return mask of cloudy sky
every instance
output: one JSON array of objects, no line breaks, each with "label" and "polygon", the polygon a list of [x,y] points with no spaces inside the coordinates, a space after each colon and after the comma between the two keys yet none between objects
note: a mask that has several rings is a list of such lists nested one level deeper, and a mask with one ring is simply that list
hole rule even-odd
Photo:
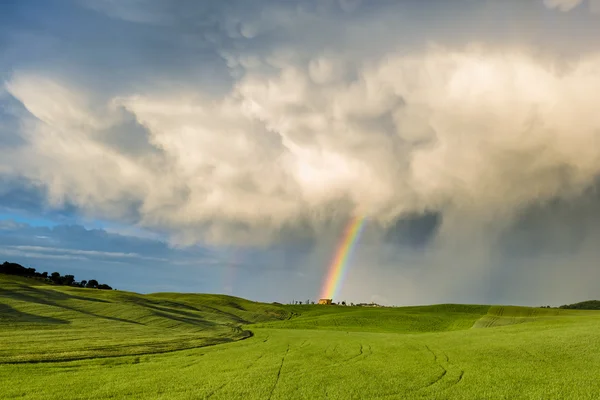
[{"label": "cloudy sky", "polygon": [[5,0],[0,3],[0,233],[0,258],[43,270],[74,274],[79,279],[94,278],[120,289],[142,292],[171,291],[226,293],[263,301],[315,300],[345,226],[356,214],[367,219],[337,300],[378,302],[401,305],[445,302],[556,305],[600,297],[600,180],[600,1],[596,0],[430,0]]}]

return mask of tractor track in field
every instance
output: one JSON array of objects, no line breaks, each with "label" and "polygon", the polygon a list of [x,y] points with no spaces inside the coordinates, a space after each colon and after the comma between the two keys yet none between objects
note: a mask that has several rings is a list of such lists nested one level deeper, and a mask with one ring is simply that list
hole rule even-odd
[{"label": "tractor track in field", "polygon": [[364,353],[364,347],[362,343],[361,342],[359,349],[359,353],[356,355],[350,357],[343,361],[346,363],[350,362],[350,361],[359,357],[363,355]]},{"label": "tractor track in field", "polygon": [[[331,351],[330,350],[331,346],[332,345],[327,346],[324,351],[325,357],[331,361],[333,362],[335,361],[334,359],[335,355],[337,352],[338,344],[335,344],[331,350]],[[328,353],[329,351],[330,351],[330,353]]]},{"label": "tractor track in field", "polygon": [[442,370],[442,373],[436,377],[433,381],[423,386],[411,389],[401,392],[394,392],[381,395],[374,397],[377,399],[402,398],[410,397],[409,395],[415,395],[420,398],[430,398],[431,394],[429,391],[440,386],[439,391],[445,391],[453,387],[462,381],[465,371],[461,369],[450,361],[446,353],[442,351],[433,351],[428,345],[424,344],[425,349],[433,356],[435,364],[439,366]]},{"label": "tractor track in field", "polygon": [[335,367],[350,364],[357,363],[365,359],[373,354],[372,349],[370,345],[364,346],[361,342],[358,354],[351,356],[350,357],[331,364],[327,368]]},{"label": "tractor track in field", "polygon": [[[358,363],[364,360],[373,354],[372,350],[371,345],[366,345],[360,344],[358,354],[353,355],[345,359],[338,360],[337,362],[333,362],[325,366],[321,366],[311,369],[312,373],[328,370],[332,368],[341,366],[345,366]],[[332,357],[328,356],[327,352],[331,346],[325,349],[325,356],[333,361]],[[324,394],[327,395],[327,393]]]},{"label": "tractor track in field", "polygon": [[246,368],[248,370],[252,368],[259,360],[263,358],[264,354],[265,353],[261,354],[250,363]]},{"label": "tractor track in field", "polygon": [[[456,385],[462,381],[465,372],[460,368],[451,362],[447,354],[442,351],[435,352],[427,345],[423,345],[429,353],[433,355],[434,361],[443,371],[437,378],[425,386],[419,389],[420,390],[428,389],[436,385],[446,384],[447,386],[441,390],[446,390]],[[452,378],[451,375],[457,375],[456,378]]]},{"label": "tractor track in field", "polygon": [[[94,360],[113,359],[128,357],[134,357],[160,355],[172,353],[199,349],[204,348],[212,348],[219,345],[228,344],[236,342],[240,342],[254,337],[254,333],[251,331],[246,331],[248,335],[241,338],[214,343],[209,343],[201,345],[180,348],[155,351],[126,354],[108,355],[88,356],[76,357],[61,359],[46,359],[26,360],[0,361],[0,365],[14,365],[58,363],[63,363]],[[226,349],[218,349],[217,351],[222,351]],[[198,356],[203,356],[206,354],[202,353]]]},{"label": "tractor track in field", "polygon": [[285,359],[288,354],[290,349],[290,345],[288,344],[286,351],[283,356],[281,360],[281,364],[280,364],[275,382],[273,386],[269,395],[269,400],[271,399],[275,391],[280,380],[281,374],[282,369],[285,361]]},{"label": "tractor track in field", "polygon": [[206,395],[205,399],[209,399],[210,398],[219,391],[223,389],[227,384],[226,382],[225,384],[223,384],[217,388],[213,390],[213,391]]},{"label": "tractor track in field", "polygon": [[[35,364],[60,363],[64,363],[84,361],[94,360],[115,359],[129,357],[149,356],[166,354],[198,349],[217,345],[218,344],[226,344],[231,342],[226,342],[222,343],[212,344],[193,347],[152,352],[138,353],[114,355],[89,356],[83,357],[76,357],[65,359],[47,359],[29,360],[7,361],[0,361],[0,365],[12,365]],[[198,356],[202,356],[205,354],[201,354]]]},{"label": "tractor track in field", "polygon": [[[246,366],[246,370],[249,370],[263,358],[265,354],[261,353],[258,357],[253,360]],[[214,390],[206,396],[206,400],[207,399],[211,397],[221,390],[231,382],[228,382],[223,384]],[[264,344],[268,338],[263,341]],[[203,355],[205,354],[200,354]]]},{"label": "tractor track in field", "polygon": [[438,355],[429,348],[429,346],[425,345],[425,349],[426,348],[428,352],[432,354],[434,358],[434,361],[443,371],[438,377],[427,385],[422,388],[423,389],[428,388],[436,384],[444,378],[448,372],[446,368],[439,362]]}]

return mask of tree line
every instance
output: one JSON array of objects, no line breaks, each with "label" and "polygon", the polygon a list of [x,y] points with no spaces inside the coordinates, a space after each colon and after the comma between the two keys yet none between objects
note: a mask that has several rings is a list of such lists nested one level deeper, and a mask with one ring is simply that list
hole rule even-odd
[{"label": "tree line", "polygon": [[53,272],[49,275],[48,272],[37,272],[35,268],[27,268],[19,264],[5,261],[4,263],[0,265],[0,273],[10,275],[14,275],[24,277],[41,279],[59,285],[71,286],[107,290],[112,290],[112,287],[106,284],[100,284],[96,279],[76,281],[74,275],[62,275],[58,272]]},{"label": "tree line", "polygon": [[573,304],[565,305],[560,306],[559,308],[564,309],[570,309],[591,310],[600,310],[600,301],[596,300],[587,300],[589,301],[585,301]]}]

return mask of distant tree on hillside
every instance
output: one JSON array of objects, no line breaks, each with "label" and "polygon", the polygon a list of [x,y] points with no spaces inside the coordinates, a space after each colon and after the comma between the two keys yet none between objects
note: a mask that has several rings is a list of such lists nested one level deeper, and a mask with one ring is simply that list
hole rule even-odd
[{"label": "distant tree on hillside", "polygon": [[573,304],[560,306],[559,308],[564,309],[570,309],[591,310],[600,310],[600,301],[598,300],[589,300],[587,301],[581,302]]},{"label": "distant tree on hillside", "polygon": [[346,302],[344,301],[343,300],[341,304],[344,306],[346,306]]},{"label": "distant tree on hillside", "polygon": [[75,281],[75,276],[73,275],[65,275],[62,280],[62,283],[65,285],[72,286]]},{"label": "distant tree on hillside", "polygon": [[92,279],[88,281],[86,285],[86,288],[98,288],[98,281],[94,279]]},{"label": "distant tree on hillside", "polygon": [[63,276],[58,272],[52,272],[49,277],[47,272],[40,273],[36,272],[35,268],[28,268],[16,263],[10,263],[5,261],[3,264],[0,264],[0,273],[10,275],[14,275],[31,278],[43,279],[59,285],[79,286],[89,288],[97,288],[109,290],[113,290],[108,284],[99,284],[97,280],[93,280],[89,281],[83,280],[79,283],[75,281],[75,275],[67,275]]},{"label": "distant tree on hillside", "polygon": [[112,287],[108,286],[110,285],[104,284],[99,284],[97,288],[103,290],[112,290]]},{"label": "distant tree on hillside", "polygon": [[60,284],[61,282],[61,277],[60,273],[56,272],[52,272],[54,273],[51,273],[50,278],[51,281],[57,284]]},{"label": "distant tree on hillside", "polygon": [[5,274],[22,276],[31,277],[41,277],[41,274],[37,273],[34,268],[25,268],[19,264],[15,263],[4,262],[0,267],[0,272]]}]

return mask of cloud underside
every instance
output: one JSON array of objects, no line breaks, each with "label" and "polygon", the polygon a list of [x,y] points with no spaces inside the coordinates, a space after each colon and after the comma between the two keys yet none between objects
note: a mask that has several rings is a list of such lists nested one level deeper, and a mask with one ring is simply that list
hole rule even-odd
[{"label": "cloud underside", "polygon": [[170,233],[175,241],[190,243],[201,241],[249,243],[272,240],[286,230],[317,231],[352,214],[362,214],[387,227],[404,216],[430,212],[444,214],[444,225],[456,220],[489,221],[509,218],[524,207],[558,198],[575,197],[592,185],[598,173],[600,115],[596,109],[600,84],[600,56],[589,55],[567,65],[534,56],[525,52],[480,48],[453,50],[433,47],[410,55],[392,53],[368,63],[334,52],[308,57],[257,58],[226,94],[218,98],[204,96],[201,86],[167,91],[154,88],[137,93],[99,96],[85,87],[36,72],[16,72],[5,85],[8,93],[22,103],[30,114],[21,116],[19,133],[25,143],[1,160],[0,173],[17,174],[44,189],[51,205],[71,204],[92,215],[127,220]]},{"label": "cloud underside", "polygon": [[[565,12],[571,11],[583,3],[587,3],[583,0],[544,0],[544,4],[551,9],[556,9]],[[593,13],[600,13],[600,0],[588,0],[589,10]]]}]

